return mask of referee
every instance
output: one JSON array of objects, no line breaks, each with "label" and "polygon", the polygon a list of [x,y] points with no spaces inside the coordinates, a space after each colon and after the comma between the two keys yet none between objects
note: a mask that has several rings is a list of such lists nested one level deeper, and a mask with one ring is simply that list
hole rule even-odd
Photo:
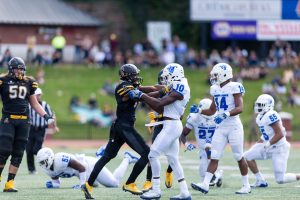
[{"label": "referee", "polygon": [[[36,174],[36,170],[34,161],[34,157],[41,148],[45,137],[46,127],[47,129],[48,125],[45,119],[38,114],[31,106],[30,109],[30,125],[31,123],[28,141],[26,148],[27,158],[27,163],[28,169],[30,174]],[[49,116],[53,116],[53,113],[50,107],[46,102],[41,100],[42,92],[41,88],[37,88],[35,92],[36,97],[39,103]],[[55,129],[58,130],[58,129],[55,125]]]}]

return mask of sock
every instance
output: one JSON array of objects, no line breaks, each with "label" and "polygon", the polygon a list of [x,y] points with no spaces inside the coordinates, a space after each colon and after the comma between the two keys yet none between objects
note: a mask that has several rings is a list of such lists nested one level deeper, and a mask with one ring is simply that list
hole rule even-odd
[{"label": "sock", "polygon": [[255,174],[256,180],[265,180],[261,173],[259,172],[258,172]]},{"label": "sock", "polygon": [[182,194],[189,194],[188,189],[188,187],[186,182],[183,178],[183,180],[179,182],[180,192]]},{"label": "sock", "polygon": [[248,175],[244,175],[246,176],[242,176],[242,181],[244,186],[246,187],[250,187],[249,180],[248,179]]},{"label": "sock", "polygon": [[213,174],[209,172],[207,172],[206,171],[205,176],[203,183],[207,185],[209,185],[210,182],[213,176]]},{"label": "sock", "polygon": [[146,179],[147,181],[151,181],[152,177],[152,171],[151,166],[152,165],[148,164],[147,169]]},{"label": "sock", "polygon": [[168,165],[167,172],[170,173],[173,171],[173,170],[170,165]]},{"label": "sock", "polygon": [[120,165],[117,167],[113,173],[114,178],[118,181],[118,184],[125,173],[128,167],[129,163],[128,159],[126,158],[124,158]]},{"label": "sock", "polygon": [[153,190],[158,191],[160,191],[160,177],[156,177],[152,179],[152,183],[153,185],[152,186]]},{"label": "sock", "polygon": [[15,180],[14,179],[16,175],[16,174],[9,173],[8,176],[7,182],[11,180]]},{"label": "sock", "polygon": [[287,172],[284,176],[284,183],[288,183],[297,181],[297,179],[296,174],[288,173]]}]

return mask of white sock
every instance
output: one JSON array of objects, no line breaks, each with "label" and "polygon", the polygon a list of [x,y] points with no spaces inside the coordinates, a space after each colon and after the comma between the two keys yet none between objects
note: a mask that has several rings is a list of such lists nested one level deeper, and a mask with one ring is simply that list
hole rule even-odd
[{"label": "white sock", "polygon": [[187,184],[185,180],[184,180],[180,182],[179,181],[180,193],[183,194],[187,194],[185,195],[189,194],[188,188]]},{"label": "white sock", "polygon": [[296,174],[290,173],[286,173],[284,176],[284,183],[288,183],[297,181],[297,179]]},{"label": "white sock", "polygon": [[119,168],[118,166],[113,173],[114,178],[118,181],[118,184],[125,173],[127,169],[129,164],[129,160],[128,158],[124,158],[120,165],[119,164]]},{"label": "white sock", "polygon": [[256,180],[265,180],[261,173],[259,172],[258,172],[255,174]]},{"label": "white sock", "polygon": [[244,175],[246,176],[242,176],[242,181],[244,186],[249,187],[250,187],[249,180],[248,179],[248,175]]},{"label": "white sock", "polygon": [[152,186],[153,190],[161,192],[160,191],[160,178],[152,178],[152,183],[153,185]]},{"label": "white sock", "polygon": [[207,185],[209,185],[210,182],[213,176],[213,174],[209,172],[207,172],[206,171],[205,176],[203,183]]}]

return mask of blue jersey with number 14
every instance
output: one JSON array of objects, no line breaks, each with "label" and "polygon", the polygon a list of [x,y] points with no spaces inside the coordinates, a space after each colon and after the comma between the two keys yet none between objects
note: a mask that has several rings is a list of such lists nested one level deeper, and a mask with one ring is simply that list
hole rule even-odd
[{"label": "blue jersey with number 14", "polygon": [[[230,82],[228,83],[222,87],[218,85],[212,85],[210,89],[210,93],[214,100],[218,114],[226,112],[230,112],[232,110],[236,107],[234,98],[234,94],[240,94],[244,95],[245,91],[245,90],[242,84],[238,82]],[[232,116],[224,120],[223,124],[233,120],[239,118],[238,114],[237,116]]]}]

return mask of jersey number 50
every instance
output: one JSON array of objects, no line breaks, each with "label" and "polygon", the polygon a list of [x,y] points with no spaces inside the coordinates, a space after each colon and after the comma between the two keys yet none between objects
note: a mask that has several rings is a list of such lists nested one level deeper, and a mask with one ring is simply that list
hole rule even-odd
[{"label": "jersey number 50", "polygon": [[25,97],[27,93],[27,88],[23,86],[14,85],[10,85],[12,86],[9,86],[9,95],[10,99],[21,98],[21,99],[25,99]]}]

